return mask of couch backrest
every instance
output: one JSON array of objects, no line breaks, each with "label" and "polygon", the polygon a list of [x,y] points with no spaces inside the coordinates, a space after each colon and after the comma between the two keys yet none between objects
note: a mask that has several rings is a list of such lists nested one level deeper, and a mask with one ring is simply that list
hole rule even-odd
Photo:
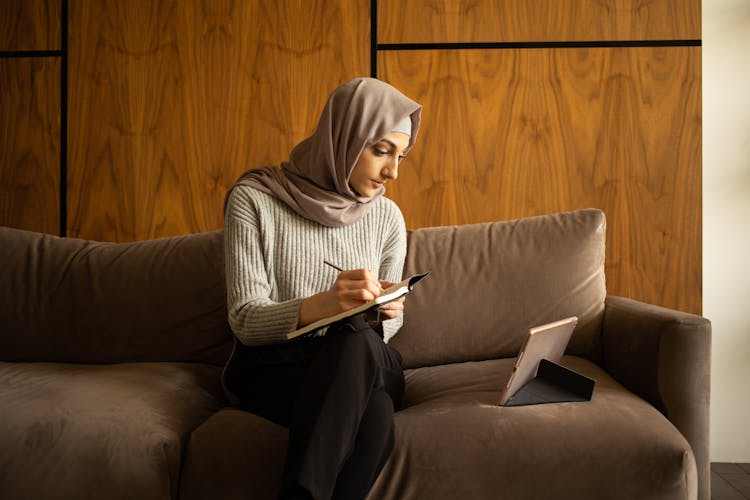
[{"label": "couch backrest", "polygon": [[230,348],[231,334],[227,322],[222,233],[218,231],[130,243],[104,243],[65,238],[2,227],[0,231],[0,361],[45,361],[102,363],[136,361],[196,361],[220,364],[225,361]]},{"label": "couch backrest", "polygon": [[574,315],[579,316],[579,322],[568,348],[568,353],[580,355],[596,360],[600,358],[599,335],[606,295],[604,270],[605,248],[605,216],[600,210],[587,209],[578,211],[509,221],[446,227],[421,228],[410,232],[404,276],[431,269],[432,275],[407,298],[404,325],[391,342],[403,355],[405,366],[409,367],[516,356],[530,327]]}]

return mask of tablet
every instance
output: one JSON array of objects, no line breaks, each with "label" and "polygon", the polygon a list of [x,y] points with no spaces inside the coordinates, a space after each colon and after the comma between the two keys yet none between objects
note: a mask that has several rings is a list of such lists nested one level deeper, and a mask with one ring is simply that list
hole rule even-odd
[{"label": "tablet", "polygon": [[500,397],[499,405],[503,406],[523,387],[536,376],[539,363],[543,359],[556,363],[560,360],[571,337],[578,320],[574,315],[568,318],[532,328],[528,332],[526,339],[520,351],[513,371]]}]

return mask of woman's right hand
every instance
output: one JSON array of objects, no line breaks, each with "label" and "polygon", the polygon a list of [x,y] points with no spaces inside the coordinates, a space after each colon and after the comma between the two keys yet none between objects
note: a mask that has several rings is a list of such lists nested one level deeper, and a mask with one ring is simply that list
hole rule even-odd
[{"label": "woman's right hand", "polygon": [[346,311],[378,297],[381,293],[382,289],[376,275],[372,271],[364,269],[342,271],[338,276],[333,286],[328,290],[309,297],[303,300],[300,305],[298,327],[302,327],[319,320]]}]

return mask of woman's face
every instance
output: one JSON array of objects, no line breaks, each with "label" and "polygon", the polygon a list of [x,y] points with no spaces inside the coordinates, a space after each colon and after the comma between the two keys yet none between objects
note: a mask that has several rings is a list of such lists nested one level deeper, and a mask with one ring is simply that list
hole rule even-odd
[{"label": "woman's face", "polygon": [[407,134],[399,132],[391,132],[376,143],[363,151],[353,169],[349,179],[350,186],[360,196],[370,198],[375,195],[378,189],[387,182],[397,178],[399,163],[403,157],[404,150],[408,147],[410,138]]}]

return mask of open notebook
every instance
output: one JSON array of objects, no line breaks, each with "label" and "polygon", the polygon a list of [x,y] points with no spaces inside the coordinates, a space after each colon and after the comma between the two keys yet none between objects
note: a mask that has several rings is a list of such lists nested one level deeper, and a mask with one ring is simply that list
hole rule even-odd
[{"label": "open notebook", "polygon": [[343,319],[362,313],[397,299],[410,293],[414,286],[431,273],[428,272],[414,275],[388,288],[378,297],[359,306],[336,315],[321,319],[287,334],[287,339],[290,340],[304,335]]}]

